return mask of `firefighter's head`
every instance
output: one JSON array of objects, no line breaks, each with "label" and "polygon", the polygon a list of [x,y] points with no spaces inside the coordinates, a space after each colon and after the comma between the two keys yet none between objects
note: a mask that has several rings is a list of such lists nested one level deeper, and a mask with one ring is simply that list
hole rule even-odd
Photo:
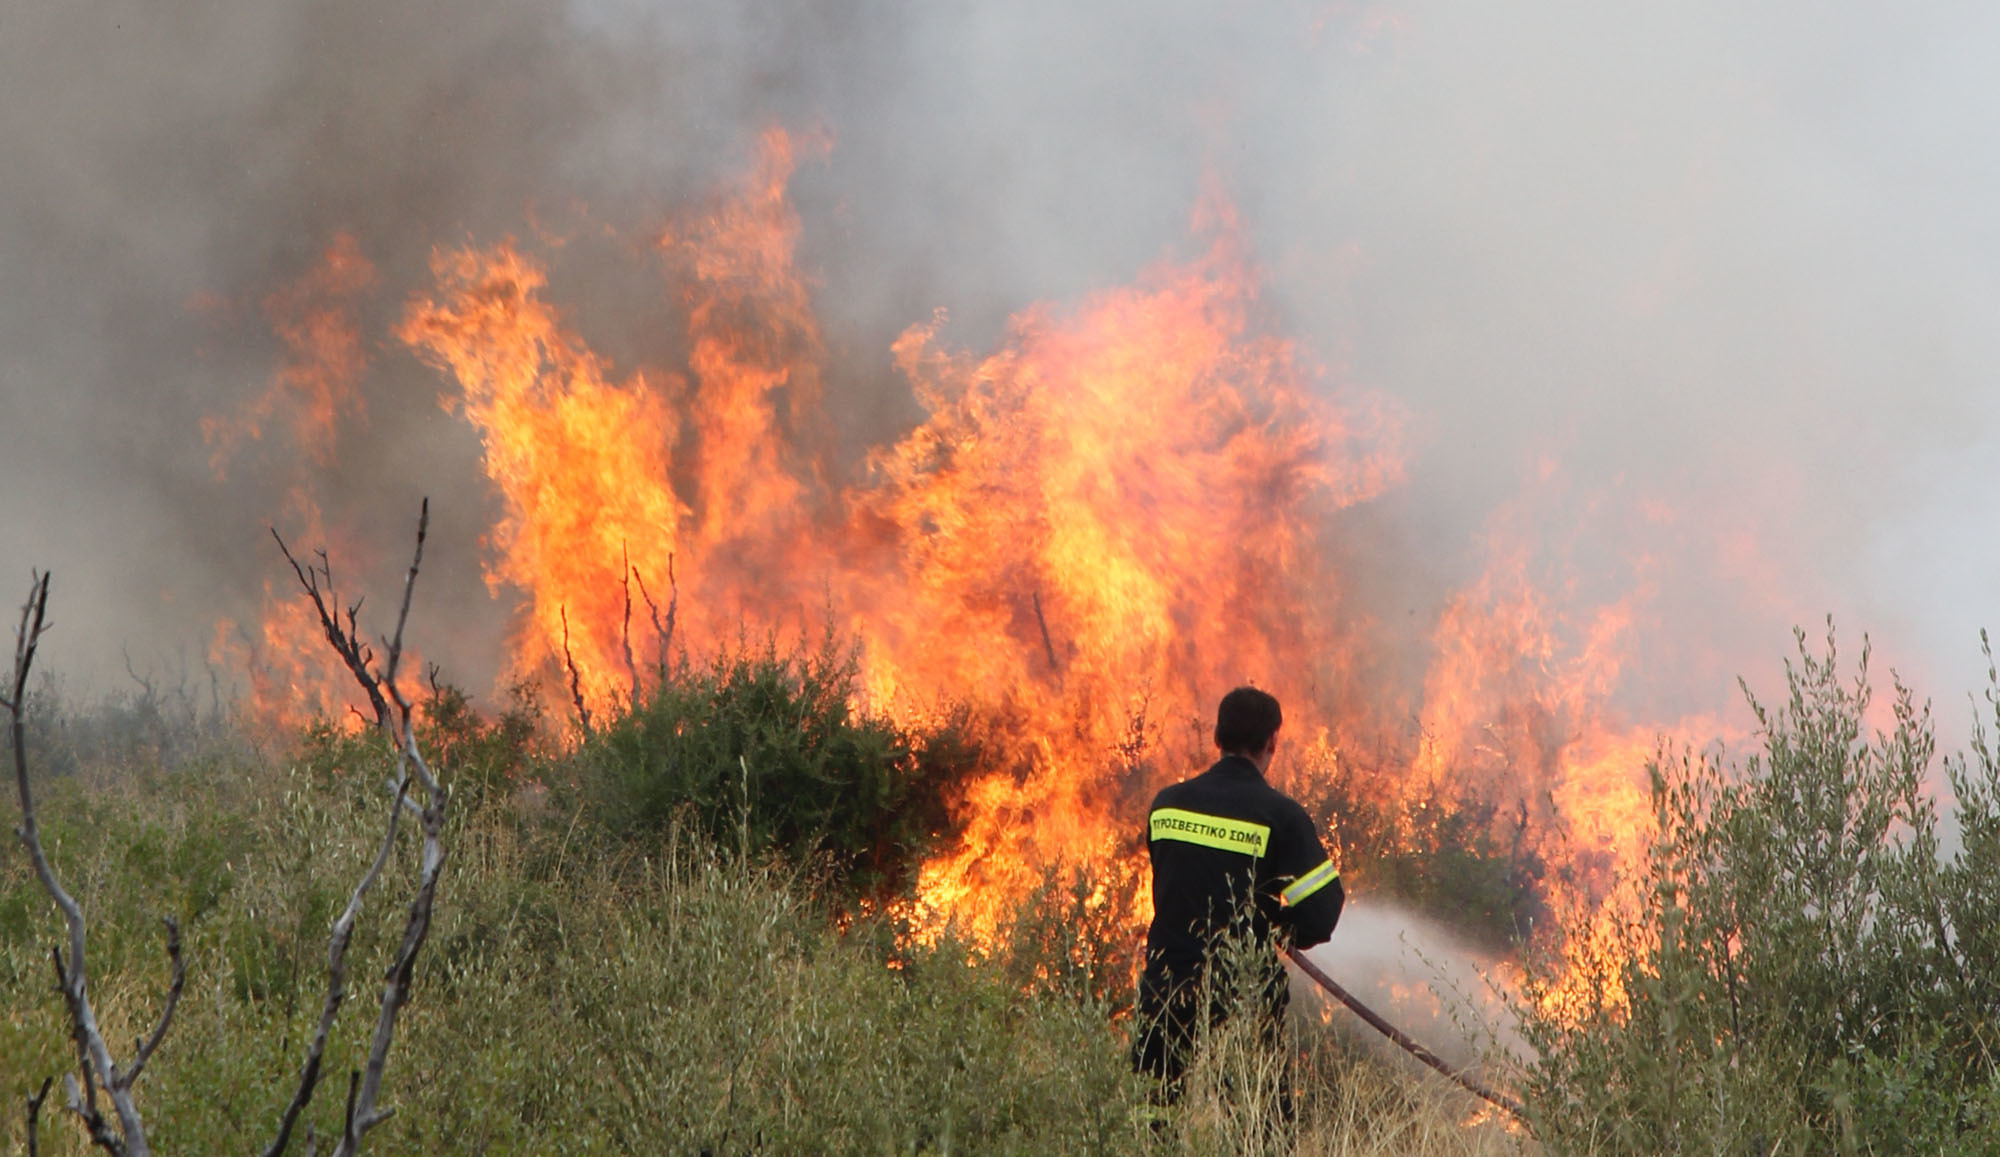
[{"label": "firefighter's head", "polygon": [[1274,753],[1277,734],[1282,724],[1282,713],[1278,700],[1268,693],[1253,687],[1243,686],[1230,691],[1219,704],[1214,737],[1216,744],[1223,754],[1240,755],[1265,767]]}]

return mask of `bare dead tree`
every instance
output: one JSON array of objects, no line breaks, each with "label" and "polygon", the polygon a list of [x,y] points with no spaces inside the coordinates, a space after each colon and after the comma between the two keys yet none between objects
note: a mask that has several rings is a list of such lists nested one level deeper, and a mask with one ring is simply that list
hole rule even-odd
[{"label": "bare dead tree", "polygon": [[640,695],[640,679],[631,644],[630,630],[632,609],[631,586],[634,569],[629,562],[629,550],[621,542],[621,554],[623,569],[621,580],[623,595],[623,614],[621,626],[621,640],[623,656],[629,677],[629,700],[631,705],[636,706]]},{"label": "bare dead tree", "polygon": [[671,552],[668,559],[669,601],[666,617],[663,623],[657,606],[647,590],[642,572],[636,567],[631,567],[631,575],[639,584],[641,595],[647,605],[655,634],[658,657],[657,666],[661,682],[666,683],[670,669],[672,644],[676,626],[678,599],[677,583],[674,571],[674,556]]},{"label": "bare dead tree", "polygon": [[[46,615],[50,575],[32,574],[30,590],[17,630],[12,677],[0,706],[9,712],[12,753],[22,821],[15,831],[26,848],[37,877],[64,917],[69,947],[67,959],[60,944],[51,950],[52,961],[78,1053],[78,1073],[65,1075],[66,1107],[83,1121],[94,1145],[117,1157],[151,1157],[143,1123],[131,1090],[170,1026],[185,979],[185,965],[177,923],[167,919],[167,949],[172,969],[169,993],[158,1024],[149,1036],[136,1043],[131,1065],[122,1068],[115,1061],[99,1027],[89,993],[86,948],[86,921],[81,907],[59,881],[41,843],[26,754],[25,700],[28,677],[42,637],[50,627]],[[29,1150],[35,1152],[40,1107],[49,1087],[45,1082],[41,1093],[29,1101]],[[110,1101],[116,1125],[99,1109],[99,1089]]]},{"label": "bare dead tree", "polygon": [[[375,712],[378,726],[393,734],[393,720],[379,681],[372,671],[373,651],[360,637],[357,625],[358,613],[365,599],[359,599],[345,608],[343,617],[327,552],[321,548],[314,552],[317,562],[303,567],[276,529],[272,526],[271,533],[313,605],[326,638],[361,686]],[[424,519],[427,523],[427,498]]]},{"label": "bare dead tree", "polygon": [[563,657],[569,680],[569,690],[584,736],[588,739],[593,733],[592,715],[589,710],[581,687],[580,672],[574,660],[570,645],[566,609],[566,605],[559,608],[563,629]]},{"label": "bare dead tree", "polygon": [[[383,640],[387,661],[377,670],[374,649],[362,642],[358,625],[359,600],[341,609],[326,551],[316,551],[317,563],[303,566],[274,528],[273,535],[315,608],[325,636],[370,699],[378,724],[396,747],[397,764],[384,840],[330,933],[327,996],[294,1093],[266,1157],[282,1154],[318,1085],[331,1028],[346,997],[346,954],[364,899],[380,877],[394,849],[403,812],[415,814],[423,835],[419,874],[394,961],[387,973],[365,1068],[351,1072],[337,1157],[357,1157],[366,1134],[394,1113],[379,1106],[381,1084],[400,1012],[409,999],[417,958],[428,936],[444,854],[442,838],[449,798],[415,741],[413,707],[398,683],[404,636],[428,527],[428,500],[421,510],[414,551],[393,636]],[[41,638],[47,631],[48,574],[35,573],[17,632],[12,678],[0,707],[8,712],[22,823],[17,829],[39,879],[64,916],[70,946],[53,948],[50,954],[78,1053],[78,1073],[65,1076],[66,1107],[80,1118],[93,1144],[116,1157],[150,1157],[151,1152],[131,1090],[170,1028],[185,981],[185,962],[177,922],[165,920],[172,979],[160,1019],[150,1034],[136,1043],[129,1067],[114,1062],[89,997],[84,912],[58,880],[41,844],[26,755],[24,693]],[[28,1153],[38,1152],[39,1114],[54,1078],[27,1101]],[[111,1102],[111,1118],[100,1109],[99,1091]],[[422,806],[412,799],[413,790],[422,792]]]},{"label": "bare dead tree", "polygon": [[[407,811],[417,819],[422,838],[417,888],[410,902],[397,952],[385,978],[365,1068],[351,1071],[340,1138],[334,1157],[356,1157],[368,1132],[389,1118],[395,1110],[378,1107],[383,1076],[401,1010],[409,999],[416,961],[430,930],[436,890],[444,860],[443,834],[449,797],[420,750],[414,735],[414,711],[398,680],[405,632],[428,526],[428,500],[423,505],[394,634],[383,640],[386,660],[377,671],[372,649],[358,642],[358,601],[346,611],[345,622],[326,608],[332,597],[331,573],[322,550],[319,567],[303,568],[284,550],[319,613],[328,640],[375,704],[379,724],[395,745],[398,761],[384,837],[375,857],[334,926],[329,943],[327,996],[293,1096],[264,1157],[277,1157],[287,1149],[297,1123],[319,1086],[327,1041],[346,995],[346,952],[366,894],[378,880],[394,848],[401,815]],[[422,792],[421,806],[411,795]]]},{"label": "bare dead tree", "polygon": [[331,932],[328,959],[328,987],[315,1033],[309,1045],[297,1087],[280,1120],[277,1136],[264,1151],[265,1157],[275,1157],[285,1151],[299,1117],[310,1102],[318,1086],[325,1047],[346,996],[346,952],[366,895],[377,881],[394,848],[399,821],[408,797],[408,780],[400,778],[391,804],[384,839],[372,864],[356,886]]}]

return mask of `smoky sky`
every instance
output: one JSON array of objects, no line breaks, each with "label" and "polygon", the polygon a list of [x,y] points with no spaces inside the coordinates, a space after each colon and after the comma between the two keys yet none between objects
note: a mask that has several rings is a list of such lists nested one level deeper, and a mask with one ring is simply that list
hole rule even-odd
[{"label": "smoky sky", "polygon": [[[916,418],[887,344],[942,306],[953,344],[989,349],[1014,310],[1130,283],[1152,261],[1199,252],[1189,219],[1209,189],[1233,202],[1265,277],[1265,303],[1339,396],[1385,398],[1407,416],[1408,481],[1350,520],[1354,554],[1375,559],[1372,613],[1423,620],[1477,569],[1503,502],[1563,542],[1570,576],[1655,585],[1654,610],[1684,637],[1727,635],[1730,656],[1780,657],[1791,625],[1831,611],[1947,698],[1971,686],[1979,627],[1996,621],[2000,390],[1994,383],[2000,184],[2000,18],[1981,6],[1676,5],[1647,10],[1589,4],[831,3],[188,3],[9,4],[0,22],[0,573],[57,572],[51,661],[89,681],[203,652],[218,615],[248,616],[279,561],[266,536],[288,488],[309,478],[329,518],[367,534],[355,584],[388,590],[420,494],[434,497],[438,536],[422,595],[436,601],[434,653],[479,687],[503,642],[507,608],[480,581],[480,535],[495,513],[471,430],[436,404],[443,383],[386,335],[436,245],[539,238],[552,257],[552,291],[594,346],[622,367],[673,356],[668,292],[648,243],[671,215],[745,167],[765,126],[824,132],[832,147],[794,178],[802,250],[832,355],[828,409],[851,451]],[[200,418],[237,411],[267,386],[282,353],[257,303],[302,273],[345,230],[381,272],[364,312],[371,360],[367,416],[344,428],[334,464],[308,468],[273,429],[213,477]]]}]

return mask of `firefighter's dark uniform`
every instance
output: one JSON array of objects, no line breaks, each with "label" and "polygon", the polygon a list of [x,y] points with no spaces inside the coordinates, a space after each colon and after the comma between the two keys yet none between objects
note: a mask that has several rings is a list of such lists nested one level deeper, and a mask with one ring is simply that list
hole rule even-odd
[{"label": "firefighter's dark uniform", "polygon": [[[1140,985],[1134,1065],[1167,1081],[1170,1094],[1176,1092],[1204,1003],[1211,1026],[1225,1013],[1229,977],[1207,975],[1209,998],[1203,1001],[1203,980],[1217,937],[1230,932],[1245,934],[1258,946],[1305,948],[1327,940],[1345,903],[1338,871],[1328,859],[1313,822],[1300,805],[1268,784],[1252,760],[1229,754],[1202,774],[1158,792],[1148,817],[1155,914],[1148,934],[1146,962]],[[1269,1038],[1275,1040],[1288,1001],[1284,973],[1274,958],[1268,958],[1264,997]]]}]

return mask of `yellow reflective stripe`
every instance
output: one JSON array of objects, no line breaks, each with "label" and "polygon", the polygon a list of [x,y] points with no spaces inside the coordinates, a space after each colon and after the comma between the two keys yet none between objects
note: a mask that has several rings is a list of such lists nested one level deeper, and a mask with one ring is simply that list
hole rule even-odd
[{"label": "yellow reflective stripe", "polygon": [[1172,808],[1161,808],[1150,814],[1150,839],[1183,841],[1203,846],[1261,857],[1268,848],[1270,829],[1266,825]]},{"label": "yellow reflective stripe", "polygon": [[1338,878],[1340,872],[1329,859],[1299,878],[1282,892],[1281,899],[1285,905],[1291,906],[1299,904]]}]

